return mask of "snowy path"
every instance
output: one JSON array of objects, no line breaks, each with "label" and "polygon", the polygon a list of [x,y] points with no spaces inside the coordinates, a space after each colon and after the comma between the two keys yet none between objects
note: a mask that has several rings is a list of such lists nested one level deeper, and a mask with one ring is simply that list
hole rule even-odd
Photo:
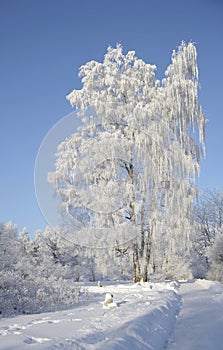
[{"label": "snowy path", "polygon": [[183,301],[182,308],[179,314],[173,334],[169,343],[168,350],[223,350],[223,287],[221,284],[208,281],[198,280],[193,283],[181,283],[180,292]]},{"label": "snowy path", "polygon": [[[194,282],[181,282],[179,290],[179,283],[175,282],[151,283],[134,284],[130,283],[107,283],[102,288],[92,284],[85,286],[87,293],[83,295],[83,300],[72,309],[61,311],[31,315],[24,315],[0,319],[0,350],[130,350],[223,350],[223,284],[200,280]],[[102,304],[107,292],[111,292],[118,307],[114,309],[103,309]]]}]

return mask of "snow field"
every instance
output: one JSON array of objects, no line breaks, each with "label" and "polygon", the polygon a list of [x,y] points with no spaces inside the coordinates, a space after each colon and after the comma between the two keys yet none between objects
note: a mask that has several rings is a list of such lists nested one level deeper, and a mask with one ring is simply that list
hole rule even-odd
[{"label": "snow field", "polygon": [[[202,280],[191,281],[152,283],[144,283],[134,284],[125,282],[119,283],[107,282],[101,287],[88,283],[83,291],[79,302],[75,308],[68,310],[31,315],[25,315],[9,318],[1,318],[0,323],[0,350],[34,350],[38,349],[49,350],[61,349],[66,350],[142,350],[223,350],[223,285],[217,282]],[[103,304],[107,292],[112,294],[117,307],[112,309],[104,309]]]},{"label": "snow field", "polygon": [[[114,284],[110,284],[100,287],[89,284],[85,286],[85,290],[77,307],[70,310],[34,315],[25,315],[1,320],[0,329],[0,350],[41,349],[136,349],[152,349],[156,350],[165,348],[175,324],[176,316],[180,309],[181,299],[177,292],[178,284],[174,282],[169,283],[146,283],[134,284],[128,283]],[[103,309],[103,303],[106,293],[110,293],[114,295],[114,300],[117,304],[117,308],[113,309]]]}]

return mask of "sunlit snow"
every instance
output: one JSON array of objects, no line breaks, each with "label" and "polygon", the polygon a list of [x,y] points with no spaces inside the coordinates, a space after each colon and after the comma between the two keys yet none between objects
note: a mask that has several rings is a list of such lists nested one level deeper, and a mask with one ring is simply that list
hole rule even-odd
[{"label": "sunlit snow", "polygon": [[[108,350],[132,349],[173,350],[177,349],[192,350],[196,349],[203,350],[221,350],[223,341],[222,327],[223,317],[223,284],[203,280],[191,281],[154,283],[150,282],[134,284],[130,283],[108,283],[101,281],[102,287],[92,283],[85,285],[85,290],[78,305],[70,310],[32,315],[24,315],[11,318],[2,318],[0,325],[0,349],[16,350],[35,349],[104,349]],[[107,292],[112,294],[117,307],[110,309],[103,309],[103,303]]]}]

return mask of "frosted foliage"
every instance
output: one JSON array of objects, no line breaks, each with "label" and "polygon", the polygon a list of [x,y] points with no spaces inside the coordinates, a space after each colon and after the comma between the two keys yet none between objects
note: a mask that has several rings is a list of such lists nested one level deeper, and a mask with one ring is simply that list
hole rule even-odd
[{"label": "frosted foliage", "polygon": [[[58,146],[57,158],[54,172],[49,174],[49,181],[53,183],[57,194],[60,198],[62,212],[70,215],[77,226],[79,235],[83,229],[84,245],[93,245],[100,241],[101,246],[111,245],[115,241],[123,245],[130,240],[137,237],[140,254],[145,257],[143,251],[146,245],[151,250],[150,255],[153,265],[164,263],[159,260],[162,253],[161,245],[165,242],[165,254],[173,254],[181,259],[187,255],[190,248],[191,216],[195,193],[194,183],[199,170],[200,157],[204,151],[204,133],[205,121],[198,100],[198,70],[196,60],[196,48],[191,42],[187,45],[183,42],[177,52],[173,51],[172,62],[165,72],[166,77],[161,81],[157,80],[155,74],[156,66],[148,64],[136,57],[134,50],[124,54],[120,44],[115,48],[109,47],[102,63],[91,61],[81,67],[79,72],[83,85],[82,89],[72,91],[67,97],[72,106],[76,107],[78,114],[82,119],[83,125],[78,132]],[[152,248],[156,246],[156,251]]]},{"label": "frosted foliage", "polygon": [[[80,284],[74,283],[78,268],[80,276],[84,267],[78,266],[77,258],[74,254],[74,248],[64,249],[60,246],[57,259],[57,252],[55,243],[56,241],[55,234],[48,228],[44,233],[38,232],[34,243],[30,239],[26,228],[18,236],[16,226],[10,222],[5,224],[0,224],[0,309],[0,316],[7,316],[11,314],[30,313],[67,308],[74,304],[78,301],[78,296],[81,288]],[[84,259],[83,255],[79,259]]]},{"label": "frosted foliage", "polygon": [[6,269],[10,266],[17,261],[17,252],[18,246],[17,248],[16,242],[17,226],[11,222],[6,222],[8,223],[2,224],[0,222],[0,270],[2,270]]},{"label": "frosted foliage", "polygon": [[[213,190],[208,190],[200,194],[198,203],[197,203],[195,212],[196,218],[196,228],[193,240],[193,270],[196,277],[204,277],[208,274],[210,278],[216,278],[211,275],[214,269],[213,266],[216,265],[216,259],[215,254],[216,248],[221,246],[220,239],[223,235],[223,193],[222,189],[215,189]],[[208,271],[210,269],[209,273]]]},{"label": "frosted foliage", "polygon": [[223,282],[223,234],[219,233],[216,237],[213,245],[207,249],[207,253],[210,263],[210,269],[208,273],[208,278],[222,282]]},{"label": "frosted foliage", "polygon": [[203,146],[204,139],[203,130],[204,123],[200,107],[198,103],[198,97],[197,93],[198,87],[198,69],[196,63],[196,58],[197,56],[195,46],[190,42],[187,47],[184,42],[176,53],[174,50],[172,57],[172,63],[165,72],[167,78],[163,80],[163,86],[166,87],[166,105],[167,113],[169,113],[168,120],[173,120],[174,130],[175,134],[179,133],[179,138],[181,142],[185,143],[183,137],[187,134],[189,125],[194,131],[195,123],[198,123],[200,140]]}]

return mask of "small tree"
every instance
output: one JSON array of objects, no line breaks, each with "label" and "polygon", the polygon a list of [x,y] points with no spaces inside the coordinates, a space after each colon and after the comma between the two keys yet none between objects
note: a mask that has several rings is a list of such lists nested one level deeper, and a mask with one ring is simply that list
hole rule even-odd
[{"label": "small tree", "polygon": [[[205,123],[198,100],[198,73],[196,59],[196,50],[193,44],[182,43],[177,52],[173,51],[172,62],[166,72],[166,78],[160,81],[155,78],[155,66],[146,63],[136,57],[133,50],[125,55],[120,44],[115,48],[109,47],[103,62],[90,61],[79,69],[83,85],[82,90],[74,90],[67,98],[76,109],[83,122],[82,128],[70,138],[61,143],[58,148],[55,172],[49,175],[49,179],[54,185],[60,200],[62,211],[73,217],[78,224],[78,230],[81,243],[86,245],[106,247],[112,245],[125,248],[126,243],[130,242],[133,256],[134,281],[148,280],[148,266],[154,272],[165,264],[167,269],[171,263],[171,255],[181,260],[188,256],[190,247],[191,215],[195,192],[194,183],[199,167],[201,149],[196,144],[194,135],[197,128],[201,145],[204,150],[204,129]],[[162,249],[164,242],[165,254]]]},{"label": "small tree", "polygon": [[207,276],[209,279],[216,280],[223,282],[223,235],[222,233],[218,233],[212,246],[210,246],[207,250],[207,255],[209,260],[210,266]]},{"label": "small tree", "polygon": [[221,238],[223,235],[223,192],[219,188],[214,190],[208,190],[203,193],[199,198],[196,208],[195,212],[196,222],[196,233],[194,237],[194,255],[193,268],[194,272],[197,277],[204,277],[207,273],[211,267],[211,271],[208,273],[209,277],[210,277],[215,268],[214,266],[219,265],[219,258],[220,250],[222,249]]}]

